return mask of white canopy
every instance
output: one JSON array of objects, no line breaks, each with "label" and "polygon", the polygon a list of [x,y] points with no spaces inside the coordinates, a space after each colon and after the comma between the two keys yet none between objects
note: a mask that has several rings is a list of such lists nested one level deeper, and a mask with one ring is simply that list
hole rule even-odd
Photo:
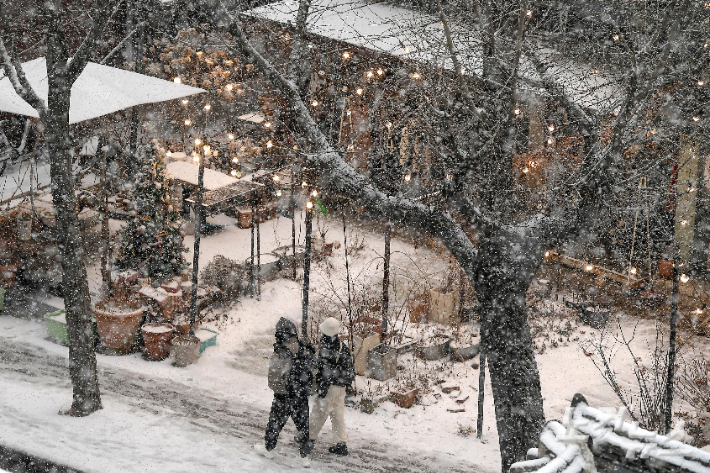
[{"label": "white canopy", "polygon": [[[99,64],[89,62],[84,70],[72,87],[69,116],[71,124],[95,118],[137,105],[166,101],[205,92],[205,90]],[[37,111],[16,94],[10,82],[0,69],[0,111],[37,118]],[[47,103],[48,85],[45,58],[42,57],[22,64],[23,69],[30,84],[39,97]]]},{"label": "white canopy", "polygon": [[[168,173],[176,179],[194,185],[198,185],[198,165],[193,163],[177,161],[167,164],[166,169]],[[207,168],[204,171],[204,188],[209,191],[232,185],[239,181],[235,178]]]}]

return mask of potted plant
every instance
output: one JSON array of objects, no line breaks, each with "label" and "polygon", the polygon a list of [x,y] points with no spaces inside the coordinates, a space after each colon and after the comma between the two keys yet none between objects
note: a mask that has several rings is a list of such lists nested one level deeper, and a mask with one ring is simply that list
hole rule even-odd
[{"label": "potted plant", "polygon": [[384,381],[395,376],[397,367],[397,351],[386,345],[380,344],[373,348],[368,353],[368,357],[366,375],[372,378],[380,381]]},{"label": "potted plant", "polygon": [[390,391],[394,403],[400,407],[409,409],[413,405],[418,393],[418,388],[410,381],[402,384],[396,387]]},{"label": "potted plant", "polygon": [[149,360],[156,361],[164,360],[170,354],[171,342],[175,328],[171,325],[166,323],[146,323],[141,328],[146,355]]},{"label": "potted plant", "polygon": [[95,303],[92,307],[92,311],[96,319],[99,336],[102,344],[120,354],[124,354],[130,352],[136,340],[140,325],[143,318],[144,308],[139,301],[129,298],[125,291],[117,291],[116,295]]}]

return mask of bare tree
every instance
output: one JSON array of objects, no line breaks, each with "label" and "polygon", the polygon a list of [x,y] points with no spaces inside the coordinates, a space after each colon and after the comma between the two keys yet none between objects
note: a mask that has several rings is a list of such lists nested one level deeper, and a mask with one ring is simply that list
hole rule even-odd
[{"label": "bare tree", "polygon": [[[88,63],[91,54],[97,47],[117,2],[96,1],[92,11],[93,23],[80,46],[71,55],[63,23],[64,16],[70,15],[61,0],[48,0],[39,11],[44,23],[43,40],[46,53],[47,78],[49,91],[46,103],[29,84],[23,70],[18,56],[13,50],[14,39],[9,28],[13,23],[10,18],[2,18],[0,29],[0,51],[4,73],[17,93],[38,112],[51,159],[52,196],[56,214],[57,232],[62,259],[63,281],[62,286],[67,318],[67,330],[69,349],[69,367],[73,390],[72,406],[67,414],[84,417],[101,408],[101,402],[94,345],[94,337],[91,315],[90,298],[82,238],[80,234],[75,180],[72,171],[72,145],[70,136],[69,115],[71,88]],[[0,11],[8,11],[4,0],[0,5]]]}]

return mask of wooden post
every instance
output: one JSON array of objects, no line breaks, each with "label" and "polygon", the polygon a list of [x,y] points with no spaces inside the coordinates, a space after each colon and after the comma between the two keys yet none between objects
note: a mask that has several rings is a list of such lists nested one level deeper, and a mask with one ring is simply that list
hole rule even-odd
[{"label": "wooden post", "polygon": [[389,295],[390,266],[391,240],[392,224],[388,221],[385,226],[385,237],[384,260],[383,288],[382,299],[382,336],[384,337],[387,331],[388,319],[387,320],[388,315]]},{"label": "wooden post", "polygon": [[302,322],[301,327],[303,340],[307,338],[308,313],[309,295],[309,281],[311,257],[312,224],[312,214],[313,210],[307,206],[305,220],[306,227],[305,244],[304,267],[303,287],[302,306]]},{"label": "wooden post", "polygon": [[193,260],[193,268],[191,294],[191,300],[189,312],[190,320],[190,335],[194,338],[195,332],[195,328],[197,316],[197,293],[199,265],[199,258],[202,218],[202,204],[204,188],[204,163],[207,157],[207,152],[203,156],[200,160],[198,170],[198,190],[195,202],[195,234]]}]

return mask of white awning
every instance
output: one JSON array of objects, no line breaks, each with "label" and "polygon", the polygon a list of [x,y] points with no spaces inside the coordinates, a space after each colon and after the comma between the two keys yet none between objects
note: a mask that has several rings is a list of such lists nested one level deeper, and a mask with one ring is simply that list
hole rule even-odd
[{"label": "white awning", "polygon": [[[166,165],[167,172],[176,179],[196,186],[198,185],[198,164],[187,162],[172,162]],[[204,171],[204,176],[203,181],[205,190],[214,190],[232,185],[239,181],[235,178],[207,168]]]}]

